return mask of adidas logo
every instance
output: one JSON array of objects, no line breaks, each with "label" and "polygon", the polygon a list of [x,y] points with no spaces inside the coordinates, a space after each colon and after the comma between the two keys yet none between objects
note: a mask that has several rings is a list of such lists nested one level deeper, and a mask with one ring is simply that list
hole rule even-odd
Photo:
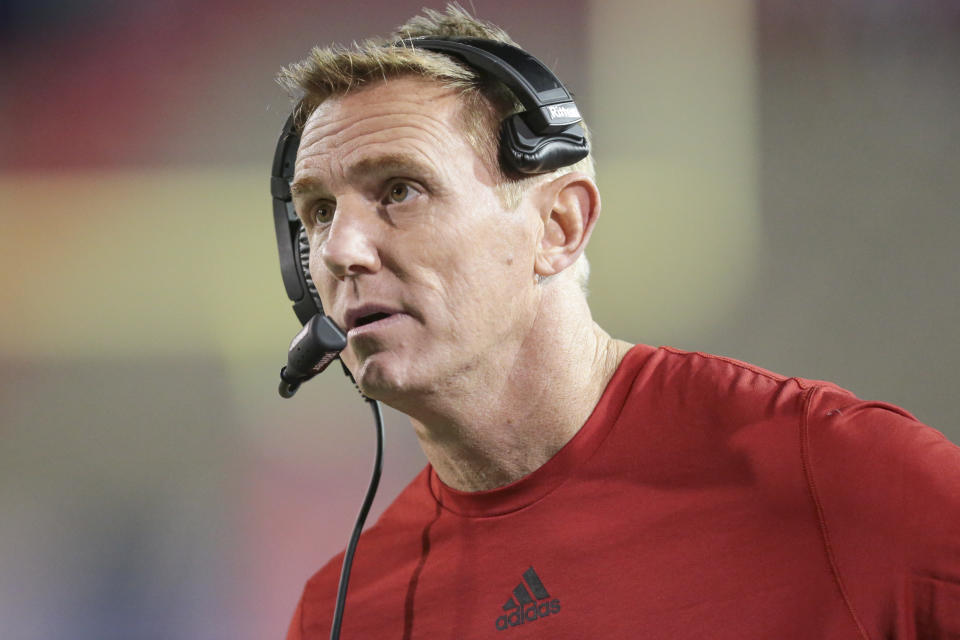
[{"label": "adidas logo", "polygon": [[529,623],[548,616],[559,614],[561,606],[558,598],[551,599],[549,594],[532,566],[521,575],[523,579],[513,590],[513,595],[501,608],[509,613],[497,617],[495,624],[497,630],[505,630],[512,627]]}]

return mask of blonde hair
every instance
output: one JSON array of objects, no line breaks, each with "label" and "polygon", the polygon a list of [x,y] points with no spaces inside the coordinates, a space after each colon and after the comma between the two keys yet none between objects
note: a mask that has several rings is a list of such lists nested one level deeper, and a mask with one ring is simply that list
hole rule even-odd
[{"label": "blonde hair", "polygon": [[[507,117],[524,109],[511,92],[500,82],[478,73],[470,67],[447,55],[406,46],[391,46],[404,39],[422,36],[451,37],[477,37],[517,45],[499,26],[475,18],[456,3],[450,3],[444,12],[424,8],[422,15],[413,17],[386,38],[371,38],[345,46],[314,47],[306,59],[281,69],[277,80],[297,101],[294,111],[296,122],[301,128],[313,111],[327,99],[344,95],[354,89],[402,76],[419,76],[458,92],[462,106],[458,116],[463,126],[463,136],[497,178],[497,191],[505,207],[513,209],[519,205],[526,190],[538,181],[552,179],[569,172],[580,171],[594,178],[595,173],[592,156],[549,174],[537,176],[518,176],[505,172],[499,160],[500,123]],[[584,258],[574,271],[575,277],[585,291],[589,269]]]}]

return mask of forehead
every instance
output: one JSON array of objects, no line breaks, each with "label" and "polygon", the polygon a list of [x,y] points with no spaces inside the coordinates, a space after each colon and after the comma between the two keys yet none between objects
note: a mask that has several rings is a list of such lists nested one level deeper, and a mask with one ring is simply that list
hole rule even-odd
[{"label": "forehead", "polygon": [[297,159],[296,173],[332,172],[382,156],[408,155],[419,162],[434,165],[438,171],[450,155],[458,156],[466,152],[473,154],[462,131],[460,112],[462,105],[456,91],[421,78],[397,78],[382,82],[327,100],[317,107],[305,123]]}]

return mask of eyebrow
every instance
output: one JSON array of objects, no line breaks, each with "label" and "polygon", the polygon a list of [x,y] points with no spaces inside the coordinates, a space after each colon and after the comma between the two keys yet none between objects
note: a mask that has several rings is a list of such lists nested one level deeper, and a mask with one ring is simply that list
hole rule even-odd
[{"label": "eyebrow", "polygon": [[[364,158],[349,166],[346,171],[348,181],[358,181],[371,175],[394,174],[414,178],[418,176],[430,183],[436,183],[436,171],[426,163],[409,155],[403,154],[387,154]],[[321,179],[310,176],[305,176],[291,183],[290,188],[291,195],[295,198],[303,197],[311,193],[327,193],[328,189]]]},{"label": "eyebrow", "polygon": [[321,192],[326,190],[322,181],[312,177],[304,177],[290,184],[290,194],[295,198],[304,196],[312,192]]}]

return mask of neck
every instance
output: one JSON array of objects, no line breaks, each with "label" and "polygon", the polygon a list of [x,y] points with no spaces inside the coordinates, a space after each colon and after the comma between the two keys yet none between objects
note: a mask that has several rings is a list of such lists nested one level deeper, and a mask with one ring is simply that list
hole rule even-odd
[{"label": "neck", "polygon": [[545,298],[541,310],[521,342],[499,353],[485,366],[441,393],[419,398],[400,409],[410,416],[422,448],[441,480],[450,487],[464,491],[486,490],[506,485],[527,475],[544,464],[577,433],[590,415],[630,344],[613,339],[592,321],[586,302],[581,294],[561,291]]}]

